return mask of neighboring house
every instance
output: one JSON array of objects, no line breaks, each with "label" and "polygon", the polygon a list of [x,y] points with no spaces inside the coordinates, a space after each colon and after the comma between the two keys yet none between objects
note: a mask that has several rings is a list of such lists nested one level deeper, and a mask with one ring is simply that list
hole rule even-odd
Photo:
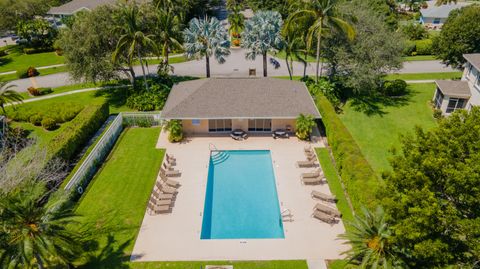
[{"label": "neighboring house", "polygon": [[454,10],[459,9],[469,4],[466,3],[448,4],[439,6],[435,5],[435,1],[428,1],[428,8],[419,10],[421,11],[420,23],[424,24],[427,28],[436,29],[440,29],[443,25],[448,17],[451,11]]},{"label": "neighboring house", "polygon": [[173,87],[162,112],[162,118],[169,120],[175,119],[182,120],[184,133],[191,134],[225,133],[237,129],[257,133],[267,133],[279,129],[283,129],[294,132],[296,119],[300,114],[311,115],[317,119],[321,117],[315,104],[304,83],[300,82],[281,79],[267,78],[207,78],[179,83]]},{"label": "neighboring house", "polygon": [[472,106],[480,106],[480,53],[475,54],[465,54],[464,57],[467,61],[461,81],[439,80],[436,81],[437,88],[433,99],[435,108],[440,109],[444,115],[448,115],[458,109],[465,109],[470,110]]},{"label": "neighboring house", "polygon": [[[116,4],[119,0],[73,0],[65,4],[57,7],[53,7],[46,13],[55,17],[59,17],[61,18],[71,16],[81,11],[90,11],[99,6],[103,5],[107,5]],[[147,0],[136,1],[139,2],[145,2],[149,0]]]}]

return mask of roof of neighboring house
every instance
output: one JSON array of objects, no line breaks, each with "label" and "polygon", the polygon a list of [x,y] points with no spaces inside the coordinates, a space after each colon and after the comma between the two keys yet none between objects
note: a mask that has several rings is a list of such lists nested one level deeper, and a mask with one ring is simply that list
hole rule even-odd
[{"label": "roof of neighboring house", "polygon": [[462,81],[442,80],[438,80],[436,81],[435,81],[437,85],[439,90],[445,95],[446,95],[450,97],[465,98],[469,98],[471,95],[470,89],[467,81]]},{"label": "roof of neighboring house", "polygon": [[320,114],[304,83],[296,81],[270,78],[210,78],[181,82],[173,87],[162,112],[162,117],[169,119],[210,119],[257,118],[274,118],[291,119],[296,118],[300,113],[312,115],[316,118],[321,118]]},{"label": "roof of neighboring house", "polygon": [[[69,2],[57,7],[52,7],[47,13],[47,14],[56,15],[72,15],[82,10],[91,10],[99,6],[104,5],[114,4],[118,2],[118,0],[73,0]],[[139,2],[145,2],[149,0],[144,0],[142,1],[136,1]]]},{"label": "roof of neighboring house", "polygon": [[448,4],[437,6],[433,3],[429,3],[429,7],[426,9],[421,9],[420,11],[423,17],[434,18],[447,18],[451,11],[457,9],[461,8],[467,5],[466,3]]},{"label": "roof of neighboring house", "polygon": [[474,54],[465,54],[462,56],[478,70],[480,71],[480,53],[476,53]]}]

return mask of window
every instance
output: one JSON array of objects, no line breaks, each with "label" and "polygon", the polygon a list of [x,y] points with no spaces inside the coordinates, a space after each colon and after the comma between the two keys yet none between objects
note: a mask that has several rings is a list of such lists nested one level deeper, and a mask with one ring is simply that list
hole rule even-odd
[{"label": "window", "polygon": [[232,120],[230,119],[221,119],[219,120],[209,120],[209,132],[225,132],[232,131]]},{"label": "window", "polygon": [[192,125],[195,126],[199,126],[200,124],[200,120],[196,119],[193,119],[192,121]]},{"label": "window", "polygon": [[434,18],[433,23],[434,24],[440,24],[441,20],[440,18]]},{"label": "window", "polygon": [[262,132],[270,132],[271,130],[271,119],[249,119],[248,124],[248,129],[249,131]]},{"label": "window", "polygon": [[473,69],[473,67],[470,63],[468,69],[468,73],[467,77],[470,78],[472,77]]},{"label": "window", "polygon": [[446,113],[451,113],[458,109],[462,109],[464,108],[466,104],[466,100],[465,99],[455,98],[450,98],[449,101],[447,108]]},{"label": "window", "polygon": [[475,83],[478,89],[479,88],[480,90],[480,71],[477,76],[476,83]]},{"label": "window", "polygon": [[438,89],[436,90],[435,101],[435,108],[440,109],[443,101],[444,97],[443,93]]}]

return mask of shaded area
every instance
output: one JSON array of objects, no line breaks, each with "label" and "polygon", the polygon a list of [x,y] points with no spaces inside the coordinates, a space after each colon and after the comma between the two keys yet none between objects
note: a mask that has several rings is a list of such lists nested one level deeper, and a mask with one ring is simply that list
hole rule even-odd
[{"label": "shaded area", "polygon": [[400,107],[409,105],[413,96],[419,93],[409,87],[405,95],[392,97],[378,93],[353,96],[350,100],[350,106],[356,111],[362,112],[369,116],[374,115],[378,115],[382,116],[388,113],[387,107]]}]

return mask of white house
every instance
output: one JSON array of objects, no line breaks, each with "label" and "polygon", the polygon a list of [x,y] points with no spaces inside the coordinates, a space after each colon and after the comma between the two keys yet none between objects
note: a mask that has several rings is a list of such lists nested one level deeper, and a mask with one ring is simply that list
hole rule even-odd
[{"label": "white house", "polygon": [[448,115],[458,109],[465,109],[470,110],[472,106],[480,106],[480,53],[475,54],[465,54],[464,57],[467,61],[461,81],[443,80],[437,80],[436,83],[437,86],[433,100],[435,108],[440,109],[444,115]]},{"label": "white house", "polygon": [[440,29],[443,25],[448,17],[451,11],[461,8],[469,4],[467,3],[458,3],[454,4],[454,3],[442,5],[439,6],[435,5],[435,1],[428,1],[428,8],[419,10],[421,11],[420,23],[431,29]]},{"label": "white house", "polygon": [[[71,16],[81,11],[90,11],[97,7],[104,5],[111,5],[116,4],[119,0],[73,0],[60,6],[56,7],[52,7],[46,14],[61,18],[64,17]],[[136,1],[139,2],[149,1],[148,0]]]}]

